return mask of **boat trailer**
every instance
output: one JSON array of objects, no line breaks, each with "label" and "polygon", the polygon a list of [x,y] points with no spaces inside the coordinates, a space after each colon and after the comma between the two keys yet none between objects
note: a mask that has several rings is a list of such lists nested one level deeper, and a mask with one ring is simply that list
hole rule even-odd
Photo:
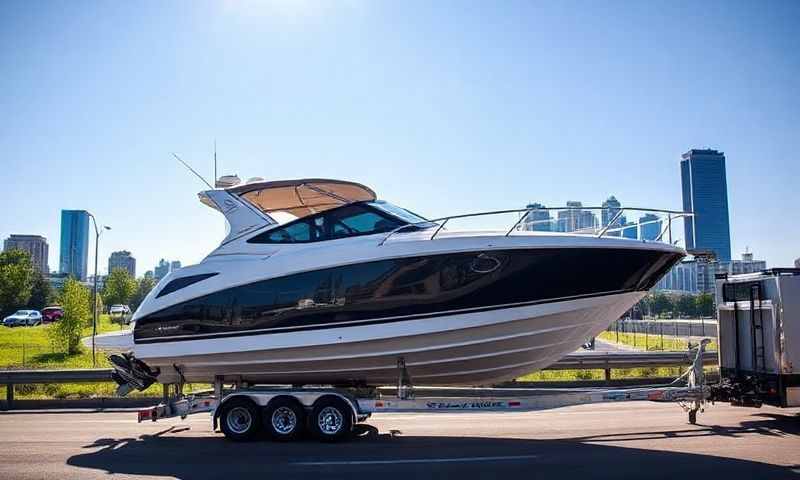
[{"label": "boat trailer", "polygon": [[445,387],[433,389],[436,395],[417,397],[402,359],[398,359],[398,386],[394,395],[383,395],[383,388],[347,389],[323,387],[263,386],[234,383],[232,388],[225,388],[222,379],[217,379],[212,390],[183,395],[181,385],[177,385],[178,398],[138,411],[138,421],[152,421],[201,413],[211,413],[214,432],[221,429],[227,438],[235,441],[252,440],[264,431],[274,440],[284,441],[296,439],[307,431],[322,441],[338,441],[348,438],[355,424],[366,420],[372,413],[511,412],[536,411],[583,404],[632,401],[676,402],[687,412],[689,422],[693,424],[711,396],[703,371],[703,354],[709,341],[705,339],[689,350],[695,356],[691,365],[683,375],[668,385],[615,389],[475,389],[488,394],[479,396],[463,395],[464,389]]}]

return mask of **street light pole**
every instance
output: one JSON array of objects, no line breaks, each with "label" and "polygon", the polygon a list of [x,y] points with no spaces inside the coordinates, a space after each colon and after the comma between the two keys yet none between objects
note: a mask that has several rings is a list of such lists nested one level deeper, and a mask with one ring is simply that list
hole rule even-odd
[{"label": "street light pole", "polygon": [[[97,322],[98,318],[97,305],[97,287],[98,265],[99,240],[103,230],[98,229],[96,218],[91,213],[87,212],[88,216],[92,219],[96,235],[95,242],[94,274],[93,285],[93,322],[92,345],[92,351],[93,367],[96,367],[96,350],[95,339],[97,332]],[[107,230],[112,229],[104,224],[103,228]]]}]

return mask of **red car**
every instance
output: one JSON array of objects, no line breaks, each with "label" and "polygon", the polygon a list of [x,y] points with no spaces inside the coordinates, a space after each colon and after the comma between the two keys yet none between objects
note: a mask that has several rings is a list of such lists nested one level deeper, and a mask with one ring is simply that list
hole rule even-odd
[{"label": "red car", "polygon": [[64,313],[63,308],[59,306],[52,306],[44,308],[41,312],[43,323],[49,323],[54,322],[59,320],[63,317]]}]

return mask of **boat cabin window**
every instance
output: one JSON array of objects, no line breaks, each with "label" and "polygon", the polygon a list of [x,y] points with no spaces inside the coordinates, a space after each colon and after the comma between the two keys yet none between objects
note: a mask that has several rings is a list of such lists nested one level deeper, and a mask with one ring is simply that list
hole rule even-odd
[{"label": "boat cabin window", "polygon": [[303,243],[336,239],[357,236],[388,232],[407,224],[408,222],[392,216],[386,212],[365,204],[351,204],[297,220],[283,227],[274,229],[264,232],[249,239],[247,243]]},{"label": "boat cabin window", "polygon": [[268,241],[264,243],[285,243],[308,242],[312,240],[312,229],[310,224],[304,220],[279,229],[269,231],[267,237]]}]

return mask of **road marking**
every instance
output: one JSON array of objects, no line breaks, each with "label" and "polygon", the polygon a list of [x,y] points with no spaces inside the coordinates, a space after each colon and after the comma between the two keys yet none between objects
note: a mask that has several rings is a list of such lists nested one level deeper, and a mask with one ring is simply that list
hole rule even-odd
[{"label": "road marking", "polygon": [[446,458],[430,458],[408,459],[384,460],[361,460],[339,461],[294,462],[290,463],[291,465],[306,466],[354,465],[373,465],[396,464],[438,463],[472,462],[491,461],[518,460],[536,459],[541,455],[519,455],[517,456],[496,456],[474,457]]}]

